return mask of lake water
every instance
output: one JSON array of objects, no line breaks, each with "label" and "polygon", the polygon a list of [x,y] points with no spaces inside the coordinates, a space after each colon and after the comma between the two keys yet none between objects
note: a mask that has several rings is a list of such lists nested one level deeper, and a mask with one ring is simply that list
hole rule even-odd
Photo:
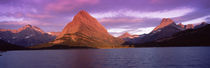
[{"label": "lake water", "polygon": [[3,52],[1,57],[0,55],[0,68],[209,68],[210,66],[210,47],[166,47],[160,48],[162,47],[158,48],[137,48],[117,49],[83,49],[63,50],[42,50],[22,51],[13,51]]}]

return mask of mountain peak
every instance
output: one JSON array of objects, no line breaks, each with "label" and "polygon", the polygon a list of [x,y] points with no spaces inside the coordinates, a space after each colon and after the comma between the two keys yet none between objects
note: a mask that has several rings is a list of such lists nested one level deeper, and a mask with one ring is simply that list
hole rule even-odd
[{"label": "mountain peak", "polygon": [[[68,23],[63,30],[61,35],[65,34],[66,33],[74,33],[80,31],[86,30],[90,29],[89,30],[91,29],[91,31],[94,30],[92,31],[96,30],[100,32],[103,32],[108,33],[104,26],[102,25],[93,17],[87,12],[83,10],[82,10],[76,14],[73,19],[72,22]],[[83,31],[85,32],[87,31]]]},{"label": "mountain peak", "polygon": [[203,22],[199,25],[206,25],[208,23],[205,22]]},{"label": "mountain peak", "polygon": [[156,31],[157,30],[165,27],[172,24],[175,24],[173,20],[169,18],[163,18],[160,24],[161,25],[159,25],[152,31]]},{"label": "mountain peak", "polygon": [[46,33],[38,27],[30,25],[31,24],[28,24],[18,29],[17,32],[20,32],[24,30],[28,29],[32,30],[31,29],[42,33]]},{"label": "mountain peak", "polygon": [[179,27],[184,28],[186,26],[181,23],[179,23],[178,26],[181,26]]},{"label": "mountain peak", "polygon": [[131,35],[127,32],[125,32],[124,35]]},{"label": "mountain peak", "polygon": [[195,29],[203,27],[209,24],[205,22],[203,22],[199,24],[194,27]]},{"label": "mountain peak", "polygon": [[118,37],[119,38],[126,38],[131,36],[132,35],[127,32],[125,32],[125,33]]},{"label": "mountain peak", "polygon": [[88,12],[84,10],[81,10],[77,13],[82,14],[88,14]]},{"label": "mountain peak", "polygon": [[75,15],[73,20],[82,20],[89,19],[93,18],[89,13],[84,10],[79,11],[76,15]]},{"label": "mountain peak", "polygon": [[161,24],[159,25],[166,25],[174,23],[174,21],[172,19],[168,18],[163,18]]},{"label": "mountain peak", "polygon": [[194,27],[194,25],[192,24],[187,24],[185,27],[185,29],[193,29]]},{"label": "mountain peak", "polygon": [[23,27],[32,27],[32,25],[28,24]]}]

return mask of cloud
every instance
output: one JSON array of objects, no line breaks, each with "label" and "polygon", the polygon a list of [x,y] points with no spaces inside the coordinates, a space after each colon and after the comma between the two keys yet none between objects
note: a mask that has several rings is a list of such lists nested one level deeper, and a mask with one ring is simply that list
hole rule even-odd
[{"label": "cloud", "polygon": [[45,23],[41,24],[39,21],[35,20],[23,20],[21,21],[13,21],[1,22],[0,25],[24,25],[28,24],[35,25],[43,25],[47,23]]},{"label": "cloud", "polygon": [[132,34],[137,34],[138,35],[150,33],[155,27],[146,27],[144,28],[140,28],[134,29],[131,31],[128,32]]},{"label": "cloud", "polygon": [[209,17],[205,19],[207,23],[210,23],[210,17]]},{"label": "cloud", "polygon": [[95,13],[90,13],[90,15],[98,19],[107,18],[118,17],[116,16],[120,15],[120,12],[118,11],[109,11],[105,12],[101,12]]},{"label": "cloud", "polygon": [[107,18],[122,17],[126,17],[141,18],[169,18],[180,17],[192,12],[196,10],[192,8],[182,7],[180,8],[178,8],[169,10],[165,9],[166,10],[151,11],[142,11],[127,9],[122,9],[114,11],[101,12],[95,13],[91,13],[92,16],[97,18],[98,19]]},{"label": "cloud", "polygon": [[194,11],[194,9],[190,8],[179,8],[179,9],[165,10],[159,11],[147,12],[135,11],[133,10],[125,11],[125,14],[124,12],[125,16],[133,17],[144,18],[171,18],[183,16]]},{"label": "cloud", "polygon": [[152,0],[149,2],[154,4],[155,3],[160,3],[160,0]]},{"label": "cloud", "polygon": [[111,29],[107,29],[109,33],[110,33],[114,36],[116,37],[121,35],[123,33],[131,30],[133,29],[120,28],[109,28]]},{"label": "cloud", "polygon": [[33,14],[27,13],[29,14],[26,14],[27,17],[34,18],[44,19],[48,18],[52,18],[56,17],[48,14]]},{"label": "cloud", "polygon": [[132,29],[119,28],[110,28],[109,30],[108,28],[108,32],[109,32],[119,33],[124,32]]},{"label": "cloud", "polygon": [[1,16],[0,18],[0,22],[9,21],[23,21],[25,19],[23,18],[18,18],[14,17],[10,16],[12,17],[5,16]]},{"label": "cloud", "polygon": [[99,19],[99,22],[104,23],[136,23],[143,22],[145,20],[138,18],[102,18],[104,19]]},{"label": "cloud", "polygon": [[205,16],[198,18],[186,21],[183,22],[183,24],[186,24],[184,25],[189,24],[197,24],[203,22],[208,22],[208,20],[206,19],[210,18],[210,15],[206,15],[208,16]]},{"label": "cloud", "polygon": [[55,26],[53,27],[58,26],[63,26],[63,24],[54,24],[47,22],[39,20],[33,19],[25,18],[22,20],[18,20],[20,21],[14,20],[16,21],[11,20],[7,21],[0,21],[0,25],[2,26],[2,25],[6,26],[15,25],[20,25],[18,26],[23,25],[27,25],[28,24],[38,26]]},{"label": "cloud", "polygon": [[48,4],[46,4],[48,5],[44,8],[48,11],[63,12],[66,12],[71,11],[76,8],[80,8],[82,6],[88,5],[92,5],[97,4],[99,0],[57,0],[53,2]]},{"label": "cloud", "polygon": [[127,32],[128,32],[133,35],[138,35],[150,33],[155,27],[146,27],[144,28],[128,28],[130,29],[124,28],[112,28],[108,29],[108,32],[115,36],[115,37],[119,36],[124,33]]},{"label": "cloud", "polygon": [[[157,26],[160,22],[162,17],[168,17],[172,18],[176,22],[193,22],[201,20],[199,21],[204,21],[204,16],[209,15],[209,0],[122,0],[88,0],[0,0],[0,9],[2,9],[2,11],[0,11],[0,17],[7,16],[4,18],[0,18],[0,22],[4,22],[14,24],[31,24],[38,25],[37,23],[45,25],[50,25],[47,27],[54,27],[58,25],[64,25],[60,27],[60,29],[71,20],[72,19],[68,17],[73,17],[74,13],[76,13],[80,10],[82,9],[88,11],[93,17],[97,18],[99,22],[107,28],[110,29],[115,29],[119,30],[118,33],[111,32],[114,34],[118,34],[121,33],[125,29],[130,29],[124,31],[130,31],[130,33],[141,34],[143,33],[141,32],[147,32],[142,28],[152,27]],[[51,31],[57,30],[52,28]],[[190,21],[193,20],[195,21]],[[55,26],[50,26],[53,25]]]}]

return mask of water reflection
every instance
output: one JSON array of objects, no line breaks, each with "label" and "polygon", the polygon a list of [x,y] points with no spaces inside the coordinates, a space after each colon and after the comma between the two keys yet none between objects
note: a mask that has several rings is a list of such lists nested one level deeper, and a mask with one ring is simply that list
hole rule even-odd
[{"label": "water reflection", "polygon": [[72,50],[47,50],[27,51],[14,51],[4,52],[2,57],[1,55],[0,58],[0,68],[206,68],[210,67],[210,56],[210,52],[209,54],[210,47],[173,47],[169,48],[138,48],[118,49],[92,49]]}]

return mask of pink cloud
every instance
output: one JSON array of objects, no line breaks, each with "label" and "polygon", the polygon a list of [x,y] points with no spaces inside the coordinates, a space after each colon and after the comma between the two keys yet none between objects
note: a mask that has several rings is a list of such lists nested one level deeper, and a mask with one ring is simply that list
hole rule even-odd
[{"label": "pink cloud", "polygon": [[9,21],[23,21],[25,19],[23,17],[17,18],[18,17],[6,16],[0,16],[0,22]]},{"label": "pink cloud", "polygon": [[52,11],[61,12],[70,11],[74,9],[74,8],[78,8],[82,6],[89,5],[93,5],[98,3],[100,1],[98,0],[55,0],[57,1],[48,4],[45,8],[47,11]]},{"label": "pink cloud", "polygon": [[183,7],[179,7],[181,8],[177,8],[170,10],[163,10],[159,11],[147,12],[136,11],[130,10],[124,12],[124,15],[127,16],[133,17],[144,18],[171,18],[180,17],[192,12],[196,10],[193,8]]},{"label": "pink cloud", "polygon": [[52,24],[48,22],[38,21],[40,20],[34,20],[30,19],[30,20],[16,21],[2,22],[0,22],[0,25],[5,25],[3,26],[10,25],[27,25],[28,24],[36,26],[64,26],[61,24]]},{"label": "pink cloud", "polygon": [[206,15],[208,16],[205,16],[198,18],[186,21],[183,22],[184,25],[189,24],[198,24],[202,22],[206,22],[207,20],[206,19],[210,17],[210,15]]},{"label": "pink cloud", "polygon": [[[39,21],[35,20],[25,20],[23,21],[12,21],[8,22],[0,23],[0,25],[27,25],[25,24],[37,25],[41,24]],[[42,25],[43,25],[43,24],[42,23]]]},{"label": "pink cloud", "polygon": [[15,13],[14,16],[15,17],[19,18],[24,16],[23,13]]},{"label": "pink cloud", "polygon": [[159,0],[152,0],[149,2],[154,3],[159,3],[161,1]]},{"label": "pink cloud", "polygon": [[44,19],[47,18],[51,18],[56,17],[51,15],[45,14],[28,14],[30,13],[26,14],[27,17],[36,18]]},{"label": "pink cloud", "polygon": [[[178,1],[176,0],[150,0],[150,3],[153,4],[161,4],[170,3],[174,3]],[[190,1],[191,0],[189,0],[189,1]]]}]

